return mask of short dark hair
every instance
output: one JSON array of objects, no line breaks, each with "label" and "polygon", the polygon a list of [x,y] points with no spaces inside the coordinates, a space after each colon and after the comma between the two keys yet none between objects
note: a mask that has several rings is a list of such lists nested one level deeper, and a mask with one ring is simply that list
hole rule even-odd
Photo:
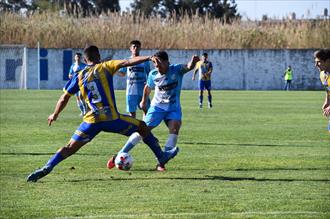
[{"label": "short dark hair", "polygon": [[154,56],[159,58],[163,60],[164,61],[168,61],[169,60],[167,52],[163,50],[161,50],[157,52],[154,54]]},{"label": "short dark hair", "polygon": [[141,42],[138,40],[134,40],[130,42],[130,45],[136,45],[141,46]]},{"label": "short dark hair", "polygon": [[100,55],[98,47],[94,45],[89,45],[91,46],[86,46],[84,50],[84,55],[86,58],[88,60],[92,62],[98,62],[100,59]]},{"label": "short dark hair", "polygon": [[208,54],[207,53],[203,53],[202,56],[208,57]]},{"label": "short dark hair", "polygon": [[81,57],[83,55],[79,52],[76,52],[78,53],[76,53],[74,54]]},{"label": "short dark hair", "polygon": [[314,52],[314,57],[319,59],[323,61],[327,61],[325,60],[330,59],[330,49],[321,49]]}]

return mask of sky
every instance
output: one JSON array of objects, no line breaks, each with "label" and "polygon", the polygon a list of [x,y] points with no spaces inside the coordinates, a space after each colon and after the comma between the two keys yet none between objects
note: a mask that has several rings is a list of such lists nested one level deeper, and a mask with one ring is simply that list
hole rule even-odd
[{"label": "sky", "polygon": [[[280,18],[287,17],[290,13],[295,12],[297,19],[306,18],[316,18],[316,17],[324,14],[324,9],[327,8],[328,10],[328,17],[330,13],[330,0],[236,0],[237,7],[238,11],[242,16],[245,21],[248,18],[252,20],[261,20],[262,16],[266,15],[270,18]],[[122,11],[131,4],[132,0],[119,0]]]}]

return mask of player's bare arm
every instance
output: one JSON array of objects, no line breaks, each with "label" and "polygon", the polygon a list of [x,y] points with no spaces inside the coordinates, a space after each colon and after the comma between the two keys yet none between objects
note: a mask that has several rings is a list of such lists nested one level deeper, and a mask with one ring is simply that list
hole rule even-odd
[{"label": "player's bare arm", "polygon": [[195,55],[193,55],[190,61],[186,66],[186,68],[187,72],[195,68],[197,62],[201,60],[200,59],[199,56]]},{"label": "player's bare arm", "polygon": [[151,88],[146,85],[144,87],[142,99],[140,103],[141,104],[139,104],[142,109],[146,109],[147,105],[147,101],[151,92]]},{"label": "player's bare arm", "polygon": [[149,56],[136,56],[138,57],[134,57],[128,60],[124,60],[123,62],[119,64],[120,67],[124,67],[136,65],[147,61],[151,60],[151,57]]},{"label": "player's bare arm", "polygon": [[323,113],[323,114],[325,117],[329,117],[330,115],[330,95],[328,94],[327,93],[325,101],[322,107]]},{"label": "player's bare arm", "polygon": [[209,68],[208,72],[207,73],[206,72],[207,76],[211,76],[211,74],[213,70],[213,68]]},{"label": "player's bare arm", "polygon": [[195,80],[195,76],[198,70],[196,67],[193,73],[192,80]]},{"label": "player's bare arm", "polygon": [[67,93],[63,93],[65,94],[62,94],[57,103],[55,107],[55,109],[53,113],[48,117],[48,125],[51,126],[52,122],[56,120],[61,111],[65,108],[71,96]]}]

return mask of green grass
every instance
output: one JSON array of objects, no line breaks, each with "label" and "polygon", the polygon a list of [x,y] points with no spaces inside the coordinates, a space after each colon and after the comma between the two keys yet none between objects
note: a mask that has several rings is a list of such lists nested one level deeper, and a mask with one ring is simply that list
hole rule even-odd
[{"label": "green grass", "polygon": [[[322,117],[320,109],[324,99],[324,92],[243,91],[213,91],[214,109],[198,109],[197,99],[198,91],[183,91],[181,97],[183,109],[183,123],[178,144],[182,150],[178,156],[167,165],[168,171],[163,173],[154,172],[155,161],[151,152],[145,145],[139,144],[132,152],[135,162],[130,172],[105,169],[106,161],[126,142],[126,137],[115,134],[102,133],[77,153],[58,165],[51,174],[36,183],[26,183],[26,176],[35,169],[42,166],[56,150],[67,142],[80,123],[79,113],[73,98],[59,118],[51,127],[47,127],[47,117],[53,110],[61,91],[11,90],[1,90],[0,113],[0,156],[1,184],[0,218],[330,218],[330,138],[327,132],[327,120]],[[153,131],[163,145],[168,135],[166,128],[163,124]],[[117,91],[117,101],[119,110],[124,112],[124,91]]]}]

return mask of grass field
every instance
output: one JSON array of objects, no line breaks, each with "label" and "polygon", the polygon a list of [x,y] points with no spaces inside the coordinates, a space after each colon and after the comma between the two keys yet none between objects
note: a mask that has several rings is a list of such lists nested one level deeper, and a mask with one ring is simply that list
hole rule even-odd
[{"label": "grass field", "polygon": [[[139,144],[132,152],[135,162],[131,171],[127,172],[106,169],[106,161],[126,142],[126,137],[114,134],[102,133],[77,153],[57,166],[52,173],[36,183],[26,183],[26,177],[30,172],[43,165],[58,148],[65,145],[81,121],[78,110],[73,99],[52,127],[47,127],[47,117],[53,110],[61,91],[11,90],[0,90],[0,119],[1,143],[0,147],[1,181],[0,218],[330,218],[330,137],[327,131],[327,120],[322,117],[320,109],[324,99],[324,92],[242,91],[214,91],[214,108],[198,110],[197,91],[183,91],[181,98],[183,107],[183,124],[178,144],[181,150],[178,156],[167,165],[168,171],[161,173],[153,171],[155,161],[150,150],[144,144]],[[167,133],[166,126],[162,125],[154,131],[162,143],[166,142]],[[118,108],[124,113],[124,91],[117,91]]]}]

